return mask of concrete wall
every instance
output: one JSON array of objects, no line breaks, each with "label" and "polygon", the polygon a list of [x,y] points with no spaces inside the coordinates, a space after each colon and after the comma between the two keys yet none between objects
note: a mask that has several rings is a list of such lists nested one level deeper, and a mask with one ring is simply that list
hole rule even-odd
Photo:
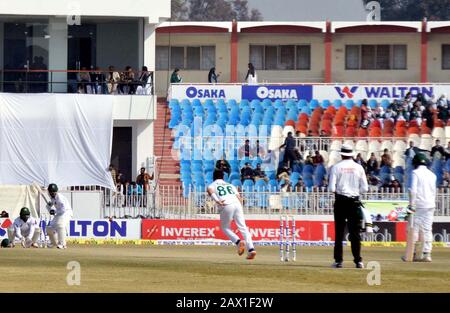
[{"label": "concrete wall", "polygon": [[429,39],[428,56],[428,80],[431,82],[450,82],[450,70],[442,70],[442,44],[450,44],[450,34],[429,34],[428,41]]},{"label": "concrete wall", "polygon": [[139,42],[138,19],[134,22],[129,22],[103,23],[97,24],[97,53],[96,64],[102,68],[106,68],[110,65],[114,65],[117,70],[123,70],[128,65],[133,67],[133,69],[139,69]]},{"label": "concrete wall", "polygon": [[244,82],[247,71],[247,66],[250,59],[250,45],[311,45],[311,70],[291,70],[269,71],[257,70],[258,82],[266,81],[273,82],[322,82],[324,75],[325,58],[324,45],[324,34],[239,34],[238,45],[238,81]]},{"label": "concrete wall", "polygon": [[[156,46],[216,46],[215,56],[216,54],[216,72],[221,74],[218,81],[226,83],[230,81],[230,65],[231,61],[230,54],[230,45],[231,35],[228,33],[220,33],[216,34],[171,34],[170,36],[167,34],[157,34],[156,39]],[[207,83],[208,74],[209,70],[204,71],[194,70],[185,70],[181,69],[180,73],[185,83]],[[167,90],[168,84],[173,69],[169,69],[168,71],[156,71],[156,92],[161,96],[165,95]]]},{"label": "concrete wall", "polygon": [[[404,82],[420,82],[420,64],[421,56],[420,43],[421,37],[419,33],[415,34],[379,34],[368,33],[364,34],[334,34],[333,39],[332,64],[332,81],[337,82],[357,82],[361,83],[372,82],[395,82],[399,83]],[[391,45],[402,44],[407,45],[407,70],[345,70],[345,45],[361,45],[363,44],[386,44]]]}]

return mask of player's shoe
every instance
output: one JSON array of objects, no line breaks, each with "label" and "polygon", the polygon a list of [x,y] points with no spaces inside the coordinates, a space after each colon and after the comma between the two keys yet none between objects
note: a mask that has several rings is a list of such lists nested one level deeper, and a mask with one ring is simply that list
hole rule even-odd
[{"label": "player's shoe", "polygon": [[65,249],[65,246],[60,244],[58,244],[57,247],[59,249]]},{"label": "player's shoe", "polygon": [[251,260],[255,258],[256,256],[256,252],[257,251],[253,250],[249,252],[248,253],[246,259]]},{"label": "player's shoe", "polygon": [[48,243],[47,246],[47,248],[53,248],[54,247],[52,243]]},{"label": "player's shoe", "polygon": [[15,244],[11,242],[8,246],[10,248],[14,248],[15,246]]},{"label": "player's shoe", "polygon": [[359,263],[355,263],[355,267],[359,269],[364,269],[364,265],[363,262],[357,262]]},{"label": "player's shoe", "polygon": [[432,262],[431,254],[428,253],[424,253],[423,257],[418,261],[420,262]]},{"label": "player's shoe", "polygon": [[243,255],[245,251],[245,242],[241,240],[237,246],[238,246],[238,251],[237,251],[239,256]]},{"label": "player's shoe", "polygon": [[39,248],[39,245],[36,243],[32,243],[31,246],[33,248]]},{"label": "player's shoe", "polygon": [[343,263],[341,262],[335,262],[332,264],[332,268],[341,268],[343,267]]}]

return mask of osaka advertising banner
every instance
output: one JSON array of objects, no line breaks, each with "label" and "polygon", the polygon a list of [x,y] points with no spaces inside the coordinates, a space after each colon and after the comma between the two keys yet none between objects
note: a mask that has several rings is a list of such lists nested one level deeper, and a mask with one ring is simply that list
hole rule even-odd
[{"label": "osaka advertising banner", "polygon": [[234,99],[238,101],[242,98],[242,89],[241,85],[210,84],[201,85],[201,84],[192,85],[182,84],[172,84],[169,91],[169,99],[176,99],[181,100],[186,99],[190,100],[197,99],[202,100],[211,99],[215,100],[220,99],[228,100],[230,99]]},{"label": "osaka advertising banner", "polygon": [[282,101],[291,100],[299,100],[303,99],[309,101],[313,98],[313,85],[260,85],[256,86],[248,85],[242,85],[242,99],[246,99],[250,101],[255,99],[260,100],[268,99],[273,101],[276,100],[284,100]]},{"label": "osaka advertising banner", "polygon": [[339,84],[335,85],[315,85],[313,89],[313,98],[320,101],[328,99],[328,100],[332,101],[336,99],[346,100],[373,99],[380,101],[385,99],[388,100],[401,99],[405,97],[410,91],[413,96],[417,96],[421,92],[425,97],[430,98],[434,95],[438,97],[444,93],[448,93],[450,90],[450,85],[446,84],[406,84],[402,85],[392,84]]}]

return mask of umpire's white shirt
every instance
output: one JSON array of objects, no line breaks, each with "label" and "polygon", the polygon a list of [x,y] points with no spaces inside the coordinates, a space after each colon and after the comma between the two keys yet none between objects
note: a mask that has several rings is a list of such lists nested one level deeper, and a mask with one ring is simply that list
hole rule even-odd
[{"label": "umpire's white shirt", "polygon": [[343,160],[336,164],[331,168],[329,182],[329,192],[336,192],[337,194],[349,197],[358,197],[362,193],[368,192],[368,185],[366,175],[364,170],[362,166],[355,162],[351,159]]},{"label": "umpire's white shirt", "polygon": [[412,172],[412,182],[410,190],[412,197],[411,204],[419,208],[424,208],[428,209],[435,208],[436,204],[436,175],[425,166],[420,166]]}]

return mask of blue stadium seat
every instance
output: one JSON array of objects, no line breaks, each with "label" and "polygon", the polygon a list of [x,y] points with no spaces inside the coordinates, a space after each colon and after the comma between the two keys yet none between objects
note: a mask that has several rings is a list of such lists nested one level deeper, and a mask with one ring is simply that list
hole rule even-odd
[{"label": "blue stadium seat", "polygon": [[235,180],[231,180],[231,184],[236,187],[242,188],[242,184],[240,179],[233,179]]},{"label": "blue stadium seat", "polygon": [[269,182],[269,183],[268,187],[270,192],[275,192],[279,191],[278,184],[277,180],[273,179],[272,178]]},{"label": "blue stadium seat", "polygon": [[337,109],[339,109],[342,105],[342,100],[338,99],[336,99],[335,101],[334,99],[333,106]]},{"label": "blue stadium seat", "polygon": [[230,176],[229,177],[229,181],[240,180],[241,177],[239,172],[231,172]]},{"label": "blue stadium seat", "polygon": [[246,192],[253,192],[254,190],[254,184],[253,180],[249,179],[245,179],[247,180],[244,180],[242,187],[243,187],[243,191]]},{"label": "blue stadium seat", "polygon": [[352,100],[348,100],[345,102],[345,106],[348,110],[352,110],[351,109],[354,105],[354,101]]}]

